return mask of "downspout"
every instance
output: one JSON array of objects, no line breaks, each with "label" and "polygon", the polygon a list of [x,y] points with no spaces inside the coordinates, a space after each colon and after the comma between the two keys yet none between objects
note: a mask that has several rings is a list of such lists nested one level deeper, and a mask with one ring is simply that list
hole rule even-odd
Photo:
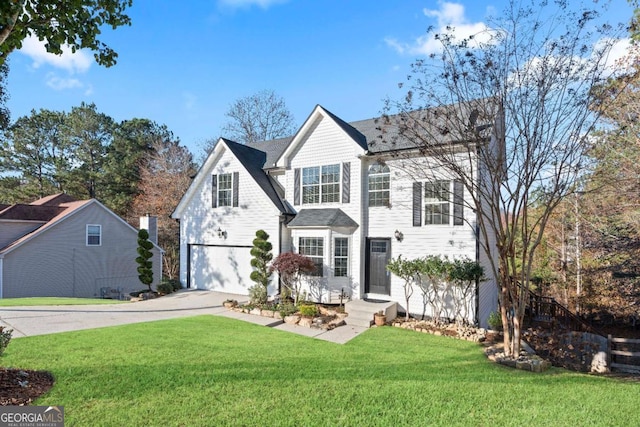
[{"label": "downspout", "polygon": [[[480,326],[479,310],[480,306],[479,301],[480,297],[479,292],[480,283],[480,279],[478,276],[475,281],[475,321],[476,325]],[[479,243],[480,235],[480,230],[477,219],[476,217],[475,235],[476,245],[476,263],[480,264],[480,241]]]}]

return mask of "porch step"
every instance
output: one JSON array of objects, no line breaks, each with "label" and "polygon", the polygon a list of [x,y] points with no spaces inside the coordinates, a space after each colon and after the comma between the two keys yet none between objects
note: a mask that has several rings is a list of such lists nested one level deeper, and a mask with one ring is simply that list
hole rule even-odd
[{"label": "porch step", "polygon": [[345,320],[347,325],[369,328],[373,322],[374,314],[382,310],[386,315],[388,321],[395,319],[397,316],[397,302],[372,302],[361,300],[353,300],[345,303],[345,311],[348,315]]}]

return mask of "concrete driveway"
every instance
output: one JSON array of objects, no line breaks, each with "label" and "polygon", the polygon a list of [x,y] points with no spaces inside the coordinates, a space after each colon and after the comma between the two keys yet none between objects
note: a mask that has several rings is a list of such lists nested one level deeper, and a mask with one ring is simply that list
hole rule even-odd
[{"label": "concrete driveway", "polygon": [[205,314],[219,314],[229,311],[221,305],[228,298],[240,301],[248,301],[246,296],[207,291],[193,290],[183,290],[176,293],[156,299],[125,304],[60,306],[0,307],[0,324],[14,330],[13,337],[19,337],[30,336],[135,323]]},{"label": "concrete driveway", "polygon": [[112,326],[207,314],[223,316],[253,323],[284,331],[339,344],[344,344],[364,332],[366,328],[348,325],[339,327],[329,331],[276,322],[271,318],[240,313],[224,308],[222,304],[226,299],[234,299],[242,303],[248,301],[248,296],[208,291],[187,289],[156,299],[125,304],[63,306],[0,307],[0,325],[13,329],[14,338]]}]

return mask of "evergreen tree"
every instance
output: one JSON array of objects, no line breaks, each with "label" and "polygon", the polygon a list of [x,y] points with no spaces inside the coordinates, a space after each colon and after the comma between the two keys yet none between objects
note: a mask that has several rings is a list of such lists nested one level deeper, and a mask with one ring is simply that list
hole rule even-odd
[{"label": "evergreen tree", "polygon": [[153,281],[153,274],[151,257],[152,259],[153,255],[151,251],[153,247],[153,243],[149,241],[149,234],[147,230],[141,229],[138,233],[138,247],[137,251],[139,256],[135,259],[139,266],[137,269],[141,283],[148,286],[150,293],[151,291],[151,285]]},{"label": "evergreen tree", "polygon": [[250,278],[257,284],[250,289],[253,303],[262,304],[266,303],[268,294],[267,289],[269,282],[272,273],[268,267],[269,262],[273,259],[272,251],[272,244],[268,242],[269,236],[263,229],[256,232],[256,237],[253,241],[253,247],[250,252],[253,257],[251,261],[251,265],[255,270],[251,273]]}]

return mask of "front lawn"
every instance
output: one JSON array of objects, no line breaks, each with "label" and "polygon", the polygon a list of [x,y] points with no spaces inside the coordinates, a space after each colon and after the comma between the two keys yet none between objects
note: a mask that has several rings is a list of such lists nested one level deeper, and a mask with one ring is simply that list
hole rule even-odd
[{"label": "front lawn", "polygon": [[31,306],[76,305],[92,305],[111,304],[128,303],[131,301],[122,301],[110,299],[86,298],[47,297],[31,297],[27,298],[6,298],[0,299],[0,307]]},{"label": "front lawn", "polygon": [[38,405],[64,405],[67,426],[211,426],[226,425],[259,426],[416,426],[420,425],[521,426],[621,426],[640,425],[640,413],[637,409],[640,384],[592,376],[556,369],[540,374],[514,370],[488,362],[477,344],[387,327],[372,329],[343,346],[221,317],[198,316],[187,318],[16,339],[12,341],[0,361],[5,366],[52,371],[57,381],[51,392],[37,401]]}]

